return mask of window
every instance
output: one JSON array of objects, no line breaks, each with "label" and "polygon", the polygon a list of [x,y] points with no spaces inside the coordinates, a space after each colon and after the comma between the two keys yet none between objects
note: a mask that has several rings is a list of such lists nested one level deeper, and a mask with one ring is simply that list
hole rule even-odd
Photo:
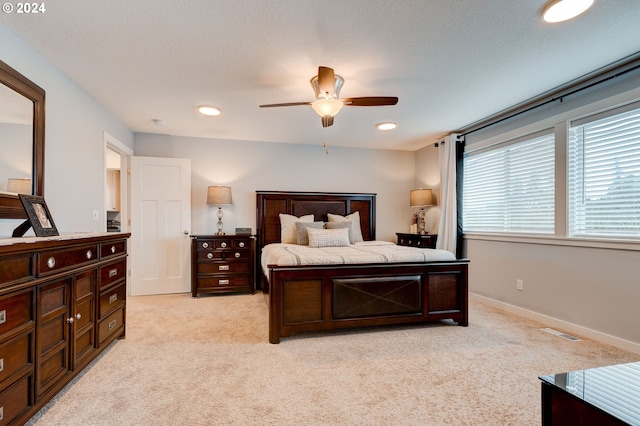
[{"label": "window", "polygon": [[551,130],[496,146],[465,154],[464,162],[463,205],[463,232],[472,232],[554,234],[555,198],[555,158],[554,135]]},{"label": "window", "polygon": [[640,238],[640,107],[636,104],[600,115],[571,123],[568,145],[568,179],[569,237]]}]

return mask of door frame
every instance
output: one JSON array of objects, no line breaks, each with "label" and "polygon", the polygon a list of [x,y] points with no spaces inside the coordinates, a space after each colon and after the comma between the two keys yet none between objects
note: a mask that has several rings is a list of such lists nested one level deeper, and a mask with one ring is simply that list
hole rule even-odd
[{"label": "door frame", "polygon": [[[103,169],[104,169],[103,178],[103,194],[102,199],[103,201],[102,212],[105,216],[102,225],[104,233],[106,230],[106,191],[107,169],[107,150],[111,150],[120,154],[120,204],[121,232],[130,232],[131,227],[130,218],[130,186],[129,157],[134,154],[133,150],[105,131],[103,132],[104,142]],[[126,275],[128,278],[126,281],[126,294],[130,295],[131,260],[130,251],[130,242],[127,246],[126,269]]]}]

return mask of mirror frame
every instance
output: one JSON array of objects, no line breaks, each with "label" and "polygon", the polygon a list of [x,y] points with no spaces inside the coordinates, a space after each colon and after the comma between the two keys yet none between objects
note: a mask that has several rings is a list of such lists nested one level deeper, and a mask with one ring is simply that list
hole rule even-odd
[{"label": "mirror frame", "polygon": [[[2,61],[0,61],[0,83],[13,90],[33,102],[33,136],[32,159],[32,195],[44,196],[44,155],[45,111],[45,91],[37,85],[14,69]],[[0,194],[0,219],[23,219],[27,217],[23,207],[17,195],[7,194]]]}]

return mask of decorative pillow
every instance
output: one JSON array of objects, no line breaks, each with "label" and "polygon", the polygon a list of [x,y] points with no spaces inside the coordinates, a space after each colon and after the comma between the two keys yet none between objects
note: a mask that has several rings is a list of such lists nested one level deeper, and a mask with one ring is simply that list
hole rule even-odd
[{"label": "decorative pillow", "polygon": [[297,244],[297,232],[295,222],[314,222],[314,218],[313,214],[302,216],[299,218],[295,216],[286,214],[279,214],[280,221],[281,227],[281,243],[292,244]]},{"label": "decorative pillow", "polygon": [[319,248],[324,247],[345,247],[350,245],[348,234],[348,228],[334,229],[323,229],[307,228],[309,243],[309,247]]},{"label": "decorative pillow", "polygon": [[342,216],[329,213],[328,216],[329,222],[335,222],[352,221],[352,229],[354,242],[364,242],[363,238],[360,225],[360,216],[358,211],[355,212],[346,216]]},{"label": "decorative pillow", "polygon": [[325,223],[322,222],[295,222],[296,230],[296,235],[297,239],[296,244],[301,245],[308,245],[309,243],[307,228],[322,229]]},{"label": "decorative pillow", "polygon": [[345,220],[347,221],[335,222],[329,222],[325,223],[325,229],[338,229],[347,228],[349,237],[350,244],[354,244],[353,227],[353,222],[349,220]]}]

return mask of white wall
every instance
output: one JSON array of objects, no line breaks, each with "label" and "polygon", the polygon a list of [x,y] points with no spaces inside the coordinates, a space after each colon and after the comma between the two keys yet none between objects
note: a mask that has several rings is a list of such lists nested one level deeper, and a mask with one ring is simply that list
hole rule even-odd
[{"label": "white wall", "polygon": [[[45,199],[58,229],[61,233],[89,231],[101,231],[105,229],[104,206],[104,131],[133,149],[133,133],[121,122],[6,27],[0,23],[0,59],[44,89],[46,93],[45,162],[44,185]],[[0,219],[0,236],[10,236],[12,231],[21,221]],[[92,213],[99,210],[100,221],[93,221]]]},{"label": "white wall", "polygon": [[256,190],[268,190],[336,192],[364,192],[377,193],[377,239],[396,241],[395,233],[408,231],[410,223],[408,204],[408,193],[414,187],[415,165],[413,152],[332,147],[328,156],[320,146],[180,137],[150,134],[135,134],[135,156],[165,157],[190,159],[192,163],[192,234],[214,233],[217,220],[215,215],[216,207],[206,205],[207,186],[220,184],[232,187],[233,206],[224,206],[224,230],[231,233],[237,227],[250,227],[256,231]]}]

